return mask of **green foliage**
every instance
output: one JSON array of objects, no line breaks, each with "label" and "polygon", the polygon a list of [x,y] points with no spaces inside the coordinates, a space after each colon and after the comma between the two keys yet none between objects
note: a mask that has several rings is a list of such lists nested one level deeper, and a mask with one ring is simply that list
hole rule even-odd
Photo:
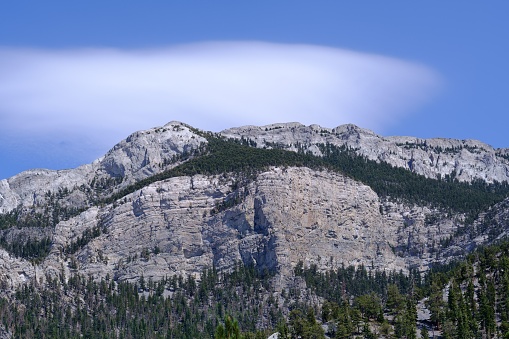
[{"label": "green foliage", "polygon": [[316,321],[314,312],[312,308],[308,308],[306,315],[299,309],[295,309],[290,312],[289,319],[290,334],[292,338],[313,339],[318,339],[325,338],[323,329]]},{"label": "green foliage", "polygon": [[[282,337],[323,338],[324,334],[312,305],[293,307],[277,304],[270,282],[270,275],[238,264],[231,273],[219,274],[213,269],[204,271],[199,282],[193,277],[172,277],[156,282],[143,277],[136,283],[105,280],[99,282],[74,274],[68,280],[49,278],[47,286],[25,285],[18,290],[13,300],[0,299],[0,315],[2,323],[17,338],[36,337],[57,338],[103,338],[117,332],[117,337],[172,338],[258,338],[267,334],[257,330],[262,320],[265,328],[277,328]],[[444,338],[469,338],[501,336],[509,338],[509,243],[502,243],[496,246],[481,248],[460,264],[435,267],[423,279],[415,269],[409,273],[368,271],[365,267],[345,267],[319,273],[316,266],[305,267],[301,261],[294,269],[295,275],[303,278],[309,291],[325,300],[318,318],[331,325],[331,333],[336,338],[350,338],[354,335],[361,335],[367,338],[376,337],[375,333],[402,338],[416,338],[416,300],[426,297],[432,325],[442,330]],[[443,211],[464,213],[472,220],[480,212],[505,198],[509,191],[508,183],[487,184],[483,182],[460,183],[451,176],[438,180],[429,179],[406,170],[368,160],[349,148],[320,145],[324,158],[277,149],[278,145],[270,145],[273,149],[257,149],[252,142],[225,140],[206,134],[209,144],[196,152],[183,156],[181,165],[136,183],[97,202],[102,204],[111,203],[154,182],[183,175],[232,173],[235,180],[230,194],[212,210],[213,215],[241,203],[248,193],[244,188],[260,172],[272,166],[303,166],[318,170],[325,169],[345,174],[370,186],[382,197],[440,207]],[[62,191],[55,195],[49,194],[50,205],[42,212],[28,211],[20,208],[0,216],[0,245],[14,255],[38,262],[48,254],[51,247],[51,238],[27,239],[6,236],[10,229],[28,227],[54,227],[56,223],[77,214],[81,210],[63,207],[60,203],[70,192]],[[103,226],[86,230],[63,250],[71,256],[93,239],[107,231]],[[486,212],[486,220],[494,224],[474,230],[470,227],[463,230],[475,234],[487,231],[489,226],[492,238],[500,231],[495,220],[496,210]],[[93,182],[93,188],[104,196],[111,193],[121,178]],[[297,287],[284,296],[285,300],[298,300],[302,292]],[[160,248],[144,249],[142,257],[159,252]],[[436,223],[438,216],[432,215],[425,222]],[[448,291],[447,303],[443,301],[444,290]],[[289,309],[289,316],[286,320],[282,314]],[[384,314],[391,315],[389,323]]]},{"label": "green foliage", "polygon": [[[101,203],[111,203],[152,183],[174,177],[201,174],[210,175],[226,173],[237,173],[242,179],[241,184],[254,179],[257,173],[271,166],[285,166],[306,167],[314,169],[326,169],[342,173],[368,185],[380,196],[395,199],[400,199],[409,203],[421,204],[439,207],[448,212],[458,212],[467,214],[467,222],[472,222],[478,213],[499,202],[509,195],[509,186],[508,182],[488,184],[480,179],[470,183],[460,182],[450,175],[440,180],[431,179],[402,168],[394,167],[387,163],[373,161],[358,155],[353,149],[326,144],[319,145],[323,154],[322,158],[304,153],[304,151],[294,152],[278,149],[275,143],[271,149],[254,148],[252,143],[245,140],[227,140],[216,137],[211,134],[204,134],[208,141],[208,146],[195,155],[187,158],[187,161],[176,167],[140,181],[114,194]],[[243,193],[237,193],[215,209],[215,213],[241,202],[243,198]]]},{"label": "green foliage", "polygon": [[[46,338],[110,337],[109,333],[116,333],[118,338],[140,337],[147,338],[229,338],[258,339],[265,338],[276,329],[283,338],[325,338],[321,323],[328,323],[328,336],[333,338],[378,337],[417,338],[416,301],[426,298],[433,327],[442,331],[443,338],[507,337],[509,332],[509,241],[494,246],[481,248],[470,255],[465,262],[435,268],[422,278],[413,270],[409,276],[400,273],[369,272],[363,267],[344,267],[328,272],[318,272],[316,266],[306,267],[300,262],[294,272],[304,279],[307,291],[326,300],[321,306],[296,302],[298,295],[291,291],[282,296],[284,303],[278,302],[271,286],[271,275],[239,264],[229,273],[220,274],[213,268],[204,271],[199,280],[191,276],[167,278],[157,282],[143,276],[137,282],[115,281],[108,279],[97,281],[74,273],[66,279],[62,276],[54,278],[48,277],[45,287],[34,281],[22,286],[11,300],[0,297],[0,320],[6,329],[12,332],[14,338],[41,337],[42,332]],[[421,323],[420,335],[430,335]],[[260,331],[260,323],[268,331]],[[287,319],[282,315],[288,311]]]},{"label": "green foliage", "polygon": [[[344,147],[337,147],[330,144],[319,145],[323,154],[323,158],[304,153],[303,149],[299,152],[292,152],[278,149],[279,145],[273,144],[271,149],[254,148],[255,144],[245,140],[225,140],[210,134],[200,133],[209,140],[207,145],[203,145],[197,150],[178,159],[182,164],[173,168],[142,180],[117,192],[113,193],[115,186],[122,182],[122,177],[113,177],[109,180],[94,180],[91,185],[95,191],[100,190],[99,196],[110,195],[106,198],[90,198],[97,204],[112,203],[152,183],[174,177],[199,174],[212,175],[232,173],[238,178],[230,194],[212,210],[213,215],[242,202],[248,192],[239,189],[255,178],[256,174],[272,166],[284,166],[307,167],[318,170],[325,169],[342,173],[368,185],[382,197],[402,200],[407,202],[441,207],[445,212],[458,212],[467,214],[467,223],[472,222],[478,213],[503,200],[509,194],[509,186],[506,182],[489,184],[480,180],[469,183],[460,183],[452,176],[439,180],[429,179],[401,168],[394,167],[386,163],[372,161],[356,154],[354,150]],[[0,230],[7,230],[13,227],[54,227],[58,222],[79,214],[84,208],[66,207],[60,203],[70,192],[65,189],[55,194],[48,192],[47,196],[49,203],[43,212],[25,211],[20,208],[0,216]],[[66,248],[67,253],[74,253],[94,237],[84,233],[81,238]],[[475,230],[470,227],[459,231],[479,234],[486,230],[482,227]],[[500,233],[500,229],[492,226],[493,238]],[[487,217],[495,226],[494,216],[488,213]],[[435,217],[428,217],[427,222],[433,222]],[[9,250],[12,246],[7,245],[3,247]]]},{"label": "green foliage", "polygon": [[395,284],[389,284],[387,287],[387,296],[386,307],[388,311],[395,314],[403,310],[403,309],[405,305],[405,299],[404,295],[401,294],[398,288]]},{"label": "green foliage", "polygon": [[[427,305],[431,312],[431,320],[434,326],[441,329],[445,338],[464,338],[493,337],[499,333],[503,336],[507,333],[509,327],[507,322],[509,306],[508,300],[509,296],[509,241],[505,241],[496,245],[479,248],[467,257],[465,261],[449,267],[447,271],[433,272],[425,279],[431,283],[425,292],[428,297]],[[447,302],[443,301],[443,292],[447,290]]]},{"label": "green foliage", "polygon": [[431,179],[402,168],[396,167],[384,162],[377,162],[357,155],[353,149],[326,144],[320,146],[327,163],[346,174],[368,185],[378,194],[383,197],[399,198],[411,203],[431,205],[443,208],[447,211],[451,210],[455,212],[465,213],[473,217],[490,206],[503,200],[509,193],[509,186],[508,182],[488,184],[481,180],[476,180],[471,183],[460,182],[452,177],[447,177],[442,180]]},{"label": "green foliage", "polygon": [[299,167],[306,166],[314,168],[319,168],[326,165],[321,159],[316,157],[278,149],[261,149],[249,147],[232,140],[224,140],[210,135],[206,135],[208,140],[207,148],[203,155],[194,157],[180,165],[171,169],[142,180],[128,187],[104,200],[103,203],[111,203],[152,183],[174,177],[183,176],[190,176],[198,174],[211,175],[227,173],[242,173],[245,180],[252,180],[258,172],[271,166],[295,166]]},{"label": "green foliage", "polygon": [[[304,267],[302,263],[296,264],[295,274],[304,278],[307,288],[317,295],[327,300],[321,307],[321,319],[324,323],[333,324],[329,335],[338,338],[350,338],[356,334],[367,338],[382,334],[388,337],[392,334],[397,338],[417,338],[417,321],[416,304],[418,300],[425,299],[425,303],[431,314],[430,322],[434,329],[442,332],[443,338],[466,339],[483,337],[488,338],[509,336],[509,240],[496,245],[480,248],[472,253],[464,261],[432,268],[421,280],[416,271],[407,276],[397,273],[383,274],[379,272],[369,272],[362,266],[358,268],[348,267],[326,272],[318,272],[316,266]],[[430,336],[425,327],[430,323],[420,326],[422,335]]]},{"label": "green foliage", "polygon": [[69,254],[73,254],[77,252],[81,248],[87,244],[93,239],[99,237],[101,234],[106,233],[106,229],[98,225],[90,229],[87,229],[81,233],[83,234],[77,238],[76,241],[72,241],[69,245],[65,246],[64,253]]},{"label": "green foliage", "polygon": [[351,296],[356,297],[372,294],[379,296],[381,300],[386,300],[388,291],[390,285],[394,285],[401,293],[406,294],[413,288],[421,287],[421,279],[420,274],[413,269],[408,276],[400,272],[391,272],[369,271],[362,265],[356,268],[352,266],[347,267],[343,267],[325,272],[318,272],[317,266],[313,264],[309,267],[303,267],[302,263],[298,263],[294,271],[297,276],[301,276],[305,279],[307,287],[319,296],[326,298],[339,304],[343,301],[349,299]]},{"label": "green foliage", "polygon": [[430,339],[429,332],[426,326],[423,326],[420,331],[421,338],[424,339]]},{"label": "green foliage", "polygon": [[83,209],[62,206],[54,195],[47,195],[51,197],[49,203],[42,212],[30,211],[25,210],[19,207],[8,213],[0,215],[0,246],[13,255],[19,257],[36,262],[41,262],[49,252],[52,244],[51,239],[46,237],[36,239],[32,238],[25,238],[18,236],[10,236],[9,231],[14,228],[20,229],[25,228],[54,228],[59,221],[65,220],[82,212]]},{"label": "green foliage", "polygon": [[215,332],[214,339],[242,339],[242,338],[237,320],[232,319],[228,314],[225,318],[225,322],[224,326],[221,324],[218,325]]},{"label": "green foliage", "polygon": [[0,215],[0,230],[4,230],[13,227],[17,226],[18,223],[19,211],[18,209],[14,209],[14,210],[7,213],[3,214]]},{"label": "green foliage", "polygon": [[354,306],[359,309],[364,319],[376,319],[382,311],[382,307],[380,298],[376,294],[372,292],[372,293],[359,296],[354,299]]},{"label": "green foliage", "polygon": [[7,241],[4,235],[0,239],[0,246],[1,246],[10,253],[17,257],[20,257],[25,259],[30,260],[35,263],[39,263],[49,253],[52,242],[50,237],[44,237],[40,239],[35,239],[29,238],[25,239],[20,236],[18,236],[11,240]]},{"label": "green foliage", "polygon": [[412,299],[406,299],[406,307],[397,314],[394,321],[394,328],[396,338],[416,339],[416,325],[417,313],[415,304]]},{"label": "green foliage", "polygon": [[0,320],[6,329],[12,332],[14,338],[33,338],[37,337],[54,338],[110,338],[112,333],[117,333],[114,338],[214,338],[215,334],[222,338],[237,338],[250,339],[267,338],[267,333],[258,329],[258,322],[262,313],[275,315],[265,320],[265,328],[273,329],[285,320],[278,306],[266,298],[272,293],[269,282],[271,277],[258,272],[252,267],[237,265],[231,273],[218,274],[215,269],[204,270],[198,283],[191,275],[186,278],[176,276],[155,282],[150,278],[140,278],[138,282],[115,281],[108,279],[96,281],[78,274],[71,275],[67,280],[62,276],[57,278],[47,277],[47,282],[45,286],[32,282],[22,286],[16,293],[13,300],[0,297]]},{"label": "green foliage", "polygon": [[378,333],[384,333],[388,335],[393,332],[392,328],[385,318],[384,309],[395,318],[393,325],[398,336],[408,338],[414,338],[416,325],[415,299],[419,296],[411,292],[422,288],[424,283],[418,272],[412,270],[408,276],[400,272],[390,272],[368,271],[364,266],[354,267],[343,267],[326,272],[318,272],[316,266],[312,265],[308,268],[298,263],[295,270],[296,274],[301,276],[305,279],[307,287],[317,295],[328,300],[322,307],[322,321],[335,324],[335,328],[332,332],[336,338],[350,338],[355,334],[361,335],[366,338],[377,338],[376,334],[368,324],[373,324]]}]

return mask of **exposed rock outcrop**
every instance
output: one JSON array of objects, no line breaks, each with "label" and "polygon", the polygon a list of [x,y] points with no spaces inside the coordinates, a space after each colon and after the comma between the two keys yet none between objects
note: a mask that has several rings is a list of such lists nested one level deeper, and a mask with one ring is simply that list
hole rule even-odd
[{"label": "exposed rock outcrop", "polygon": [[[388,202],[381,204],[378,197],[369,187],[336,173],[300,168],[276,168],[259,174],[255,180],[232,190],[234,176],[209,176],[177,177],[152,184],[121,199],[113,204],[99,208],[92,208],[76,217],[59,223],[54,231],[52,252],[39,269],[58,274],[64,261],[66,273],[72,268],[75,259],[80,272],[99,278],[109,276],[121,280],[137,280],[141,276],[156,279],[177,274],[197,276],[205,268],[214,266],[220,270],[230,270],[238,262],[277,272],[283,277],[288,276],[299,261],[309,264],[316,264],[321,271],[343,265],[360,265],[385,270],[406,270],[410,265],[419,267],[434,259],[432,243],[450,235],[455,229],[451,221],[443,221],[434,225],[425,225],[425,216],[434,212],[426,208],[411,208]],[[69,253],[70,246],[88,230],[101,228],[100,234],[74,253]],[[242,196],[242,201],[231,207],[217,212],[217,207],[234,196]]]},{"label": "exposed rock outcrop", "polygon": [[[424,271],[430,263],[466,253],[472,243],[471,238],[458,241],[445,252],[441,250],[441,244],[455,234],[462,225],[464,216],[447,214],[426,206],[409,205],[389,198],[381,199],[371,188],[344,175],[330,171],[291,167],[275,167],[259,172],[250,180],[231,173],[174,177],[149,184],[112,202],[102,199],[138,181],[171,168],[204,151],[207,140],[192,128],[181,123],[173,122],[164,126],[133,134],[93,163],[64,171],[30,170],[0,182],[0,214],[15,210],[29,217],[47,209],[54,212],[48,227],[0,230],[0,239],[8,243],[17,237],[40,239],[50,236],[52,243],[50,253],[42,262],[30,263],[0,249],[0,274],[5,285],[11,288],[31,279],[44,280],[46,276],[68,276],[74,269],[97,278],[109,276],[119,280],[133,281],[143,277],[155,279],[176,274],[197,275],[205,268],[213,266],[221,270],[229,270],[239,262],[255,265],[259,270],[277,271],[283,285],[297,263],[314,264],[322,271],[344,264],[396,271],[417,267]],[[259,127],[251,126],[229,129],[221,133],[224,137],[248,140],[258,147],[277,147],[321,155],[319,145],[327,143],[354,148],[359,154],[377,161],[384,161],[429,177],[452,176],[460,180],[504,181],[509,179],[508,153],[472,140],[424,139],[405,137],[383,137],[352,125],[344,125],[333,129],[290,123]],[[507,220],[507,212],[489,216],[487,211],[477,228],[489,217],[499,225]],[[507,203],[495,207],[507,211]]]},{"label": "exposed rock outcrop", "polygon": [[264,126],[247,126],[228,129],[221,132],[223,136],[231,138],[252,140],[257,147],[277,147],[295,151],[301,149],[317,155],[322,155],[317,145],[329,143],[338,146],[345,146],[355,149],[357,153],[373,160],[386,162],[395,166],[404,168],[427,177],[436,178],[450,176],[461,181],[469,181],[480,179],[488,182],[499,181],[509,181],[509,159],[507,149],[495,149],[489,145],[476,140],[462,140],[438,138],[430,139],[423,139],[412,137],[382,137],[369,130],[360,128],[351,124],[339,126],[335,128],[327,128],[316,125],[305,126],[299,123],[283,123]]},{"label": "exposed rock outcrop", "polygon": [[0,180],[0,213],[6,213],[19,206],[30,208],[47,205],[51,194],[59,195],[61,204],[76,207],[83,207],[90,206],[90,200],[110,193],[149,176],[159,173],[180,163],[183,159],[196,153],[207,143],[206,139],[193,132],[190,127],[182,123],[173,121],[163,126],[133,133],[126,139],[114,146],[106,155],[90,164],[84,165],[74,169],[53,171],[53,170],[38,169],[25,171],[8,179]]}]

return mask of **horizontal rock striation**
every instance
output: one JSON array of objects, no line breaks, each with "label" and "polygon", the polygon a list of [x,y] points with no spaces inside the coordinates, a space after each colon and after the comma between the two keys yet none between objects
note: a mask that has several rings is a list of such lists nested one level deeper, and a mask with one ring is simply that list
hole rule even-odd
[{"label": "horizontal rock striation", "polygon": [[[364,266],[384,270],[406,270],[411,266],[420,267],[433,260],[433,243],[452,234],[454,228],[450,221],[442,221],[434,225],[425,225],[425,216],[434,212],[426,208],[411,208],[388,202],[380,203],[379,198],[369,187],[337,173],[300,168],[274,168],[258,175],[255,180],[239,185],[234,175],[178,177],[154,183],[102,208],[94,207],[76,217],[60,222],[54,230],[52,253],[40,266],[41,270],[57,273],[64,267],[67,274],[73,269],[98,278],[109,276],[119,280],[137,281],[141,276],[157,280],[166,276],[191,274],[198,277],[203,269],[214,266],[220,270],[229,270],[239,262],[264,270],[275,271],[283,278],[291,275],[294,267],[300,260],[307,265],[314,264],[322,271],[344,265]],[[88,230],[101,229],[86,244],[75,251],[69,251]],[[237,199],[235,204],[220,208],[233,199]]]},{"label": "horizontal rock striation", "polygon": [[[43,260],[30,262],[0,248],[0,281],[7,290],[31,280],[43,281],[48,277],[67,277],[74,271],[97,278],[112,277],[118,280],[136,281],[141,277],[155,279],[175,275],[199,275],[203,269],[213,266],[220,270],[230,270],[239,262],[277,273],[283,287],[298,261],[325,270],[343,265],[364,266],[375,269],[405,271],[414,267],[424,271],[431,263],[462,255],[484,241],[487,232],[496,233],[492,238],[504,236],[507,222],[507,200],[485,212],[473,226],[479,232],[473,240],[466,237],[451,241],[463,229],[465,217],[425,206],[410,205],[390,198],[381,198],[368,186],[339,173],[302,167],[273,167],[249,174],[229,173],[175,177],[151,183],[114,201],[106,198],[128,186],[204,154],[207,142],[202,133],[182,123],[172,122],[164,126],[134,133],[93,163],[69,170],[53,171],[39,169],[27,171],[0,182],[0,214],[19,213],[28,224],[0,229],[0,240],[6,249],[22,239],[41,242],[50,239],[49,253]],[[352,148],[367,158],[392,164],[432,178],[447,177],[465,181],[481,179],[490,182],[508,180],[508,153],[477,141],[444,139],[420,139],[408,137],[382,137],[353,125],[344,125],[333,129],[289,123],[234,128],[220,132],[223,137],[246,140],[251,146],[310,152],[321,156],[320,145],[328,143]]]}]

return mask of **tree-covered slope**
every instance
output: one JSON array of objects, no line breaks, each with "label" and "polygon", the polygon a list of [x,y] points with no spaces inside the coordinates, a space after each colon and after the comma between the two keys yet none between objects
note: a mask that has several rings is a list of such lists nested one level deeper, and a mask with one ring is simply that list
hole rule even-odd
[{"label": "tree-covered slope", "polygon": [[[227,333],[238,333],[237,338],[264,338],[278,330],[283,338],[349,338],[359,336],[366,338],[410,338],[439,336],[443,338],[467,339],[472,338],[506,338],[509,334],[509,241],[498,245],[478,249],[466,259],[446,266],[437,266],[423,276],[414,270],[408,275],[397,272],[370,271],[363,267],[344,267],[320,273],[315,266],[306,267],[300,262],[295,268],[293,282],[288,288],[279,291],[273,288],[276,277],[239,264],[231,273],[220,273],[213,269],[205,270],[200,278],[177,276],[156,282],[142,277],[135,283],[117,282],[109,278],[96,282],[75,272],[71,275],[50,279],[45,286],[33,282],[19,288],[13,296],[0,298],[0,319],[2,333],[11,334],[13,338],[81,338],[225,338]],[[428,316],[422,315],[423,308],[430,312]]]}]

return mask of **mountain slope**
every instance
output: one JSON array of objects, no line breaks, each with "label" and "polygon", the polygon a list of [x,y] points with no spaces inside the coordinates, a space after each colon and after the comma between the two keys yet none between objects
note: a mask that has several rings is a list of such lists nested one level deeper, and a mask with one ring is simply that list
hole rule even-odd
[{"label": "mountain slope", "polygon": [[[31,170],[1,182],[0,250],[4,257],[2,274],[13,289],[26,281],[76,272],[90,274],[98,279],[110,276],[117,280],[135,281],[142,276],[158,279],[177,274],[198,276],[206,266],[228,271],[239,262],[279,274],[283,288],[297,262],[316,265],[322,270],[348,265],[406,271],[413,266],[425,271],[433,262],[448,261],[482,244],[490,231],[490,239],[504,235],[503,217],[483,212],[474,224],[472,219],[495,203],[500,205],[509,190],[503,185],[489,185],[478,180],[504,181],[508,163],[503,154],[480,142],[440,139],[420,140],[398,137],[384,138],[352,125],[329,129],[314,125],[307,127],[296,123],[236,128],[221,132],[220,136],[238,141],[228,141],[178,122],[172,122],[162,127],[134,133],[92,164],[65,171]],[[392,165],[412,169],[407,171],[391,167],[385,161]],[[453,162],[453,167],[436,164]],[[474,181],[470,185],[457,180]],[[459,206],[453,204],[466,198]],[[438,175],[443,180],[431,180]]]},{"label": "mountain slope", "polygon": [[35,206],[48,204],[48,195],[55,194],[65,195],[71,206],[90,206],[91,200],[103,197],[116,190],[163,171],[176,165],[199,151],[207,143],[206,139],[196,134],[186,125],[179,122],[170,122],[164,126],[134,133],[116,145],[102,157],[91,164],[84,165],[74,169],[56,171],[40,169],[30,170],[0,181],[0,213],[6,213],[20,206],[31,208]]},{"label": "mountain slope", "polygon": [[[330,335],[344,329],[336,328],[334,317],[346,317],[353,325],[348,332],[368,336],[371,330],[415,332],[414,308],[420,297],[429,296],[430,276],[421,281],[420,274],[445,267],[480,247],[504,240],[508,235],[509,195],[507,150],[496,150],[478,141],[441,139],[420,140],[407,137],[383,137],[349,124],[329,129],[314,125],[308,127],[295,123],[233,128],[217,134],[197,130],[176,121],[161,127],[135,133],[112,148],[104,157],[80,168],[58,171],[30,170],[0,182],[0,338],[36,336],[41,330],[56,337],[91,336],[113,331],[126,336],[163,337],[210,337],[229,311],[240,317],[242,330],[274,329],[279,322],[281,331],[302,332],[306,329],[321,332],[313,315],[320,313]],[[392,314],[363,312],[363,303],[392,305]],[[395,286],[407,296],[406,307],[395,306],[388,296]],[[441,280],[441,296],[447,282]],[[156,307],[157,316],[146,310]],[[449,327],[462,323],[456,318]]]},{"label": "mountain slope", "polygon": [[480,179],[488,182],[509,180],[509,168],[508,149],[496,149],[486,144],[476,140],[462,140],[438,138],[432,139],[423,139],[412,137],[382,137],[369,130],[360,128],[351,124],[339,126],[335,128],[327,128],[316,125],[305,126],[298,123],[283,123],[264,126],[247,126],[228,129],[221,132],[224,137],[250,140],[255,147],[276,147],[296,151],[300,149],[318,155],[322,155],[318,145],[327,143],[337,146],[346,146],[355,150],[361,155],[371,160],[386,162],[394,166],[401,167],[430,178],[443,178],[450,176],[461,181],[469,181]]}]

